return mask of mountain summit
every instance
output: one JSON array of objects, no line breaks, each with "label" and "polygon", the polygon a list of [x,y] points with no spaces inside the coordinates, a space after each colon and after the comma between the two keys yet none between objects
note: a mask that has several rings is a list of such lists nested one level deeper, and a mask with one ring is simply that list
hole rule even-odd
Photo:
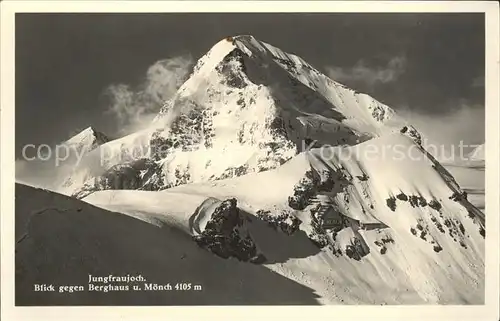
[{"label": "mountain summit", "polygon": [[[155,188],[165,188],[187,183],[216,180],[276,168],[306,148],[328,145],[351,146],[385,134],[403,132],[418,142],[421,135],[390,108],[369,96],[350,89],[328,78],[299,57],[286,53],[275,47],[257,40],[251,36],[236,36],[221,40],[199,59],[190,77],[163,107],[149,128],[104,145],[93,157],[107,156],[103,164],[94,166],[91,174],[82,177],[91,177],[87,182],[80,181],[65,189],[65,193],[80,193],[84,182],[86,191],[106,188],[92,181],[119,164],[130,163],[144,157],[157,163],[154,175],[160,177],[161,184]],[[141,187],[146,183],[133,177],[133,186]],[[140,171],[134,171],[139,177]]]}]

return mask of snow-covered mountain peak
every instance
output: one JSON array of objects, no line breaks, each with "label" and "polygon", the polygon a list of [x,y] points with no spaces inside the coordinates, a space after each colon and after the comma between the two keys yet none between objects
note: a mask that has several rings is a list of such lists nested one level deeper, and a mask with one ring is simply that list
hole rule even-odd
[{"label": "snow-covered mountain peak", "polygon": [[[377,136],[386,131],[384,127],[401,129],[405,124],[404,120],[397,116],[392,109],[367,95],[359,93],[329,78],[313,67],[300,57],[293,54],[289,54],[274,46],[260,41],[249,35],[242,35],[223,39],[214,45],[207,54],[200,58],[191,76],[180,89],[174,100],[198,95],[202,92],[213,91],[216,95],[218,86],[225,83],[236,87],[246,94],[245,88],[250,84],[262,86],[270,90],[271,97],[277,104],[280,110],[288,110],[292,109],[294,114],[306,116],[313,114],[321,115],[341,122],[362,135]],[[170,100],[161,111],[158,120],[171,109],[174,103]]]},{"label": "snow-covered mountain peak", "polygon": [[[104,146],[108,150],[118,150],[120,155],[109,160],[93,174],[87,173],[84,177],[100,176],[115,166],[123,163],[123,154],[139,147],[150,151],[141,155],[159,163],[162,169],[153,176],[163,181],[164,188],[186,183],[209,181],[277,168],[301,151],[326,144],[332,146],[353,146],[373,138],[392,133],[402,133],[411,137],[418,143],[420,137],[417,131],[396,114],[392,109],[367,95],[359,93],[329,78],[296,55],[287,53],[278,48],[247,35],[223,38],[213,46],[197,63],[191,75],[172,98],[164,105],[150,127],[141,133],[141,146],[136,146],[136,140],[124,139],[109,142]],[[133,178],[134,184],[120,184],[120,186],[142,186],[140,178]],[[78,190],[84,183],[74,183]]]},{"label": "snow-covered mountain peak", "polygon": [[90,126],[72,137],[64,142],[62,143],[65,145],[76,148],[78,150],[85,149],[87,152],[92,150],[101,145],[106,143],[111,140],[107,136]]}]

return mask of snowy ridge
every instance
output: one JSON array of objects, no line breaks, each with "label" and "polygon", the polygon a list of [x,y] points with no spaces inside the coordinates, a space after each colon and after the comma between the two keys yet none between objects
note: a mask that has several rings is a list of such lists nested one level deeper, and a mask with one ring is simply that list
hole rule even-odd
[{"label": "snowy ridge", "polygon": [[74,149],[79,152],[85,149],[85,152],[89,152],[94,149],[103,144],[107,143],[110,139],[100,132],[91,127],[88,127],[76,135],[64,142],[62,144]]}]

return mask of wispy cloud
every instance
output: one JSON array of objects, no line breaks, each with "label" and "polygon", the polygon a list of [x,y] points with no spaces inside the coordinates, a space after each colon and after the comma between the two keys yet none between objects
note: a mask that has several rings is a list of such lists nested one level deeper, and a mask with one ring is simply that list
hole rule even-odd
[{"label": "wispy cloud", "polygon": [[352,67],[345,67],[327,66],[326,70],[329,77],[337,81],[350,83],[354,82],[359,83],[363,83],[371,87],[378,83],[388,83],[396,81],[404,72],[406,67],[406,58],[403,56],[397,56],[390,59],[385,66],[369,66],[365,60],[360,60]]},{"label": "wispy cloud", "polygon": [[112,84],[105,90],[105,94],[110,98],[110,104],[108,107],[107,112],[115,117],[118,123],[120,130],[119,134],[123,134],[138,130],[150,123],[166,100],[172,97],[185,80],[193,64],[193,60],[191,56],[181,56],[158,61],[149,67],[146,73],[145,82],[135,89],[125,84]]}]

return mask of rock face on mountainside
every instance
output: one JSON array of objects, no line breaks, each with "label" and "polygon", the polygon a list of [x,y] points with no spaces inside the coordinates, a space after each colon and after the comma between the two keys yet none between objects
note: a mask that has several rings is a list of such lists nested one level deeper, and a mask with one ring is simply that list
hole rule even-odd
[{"label": "rock face on mountainside", "polygon": [[214,211],[201,234],[194,236],[195,242],[201,247],[206,249],[223,258],[234,257],[241,261],[256,263],[265,263],[265,257],[261,254],[259,254],[255,244],[247,230],[245,228],[244,221],[240,214],[237,204],[237,200],[233,198],[222,202]]},{"label": "rock face on mountainside", "polygon": [[[162,176],[163,174],[159,165],[150,159],[145,158],[123,164],[116,165],[107,170],[104,174],[100,176],[87,181],[83,187],[72,195],[73,196],[80,199],[96,191],[103,190],[118,190],[123,189],[140,190],[157,191],[165,188]],[[179,174],[178,178],[182,179]]]}]

